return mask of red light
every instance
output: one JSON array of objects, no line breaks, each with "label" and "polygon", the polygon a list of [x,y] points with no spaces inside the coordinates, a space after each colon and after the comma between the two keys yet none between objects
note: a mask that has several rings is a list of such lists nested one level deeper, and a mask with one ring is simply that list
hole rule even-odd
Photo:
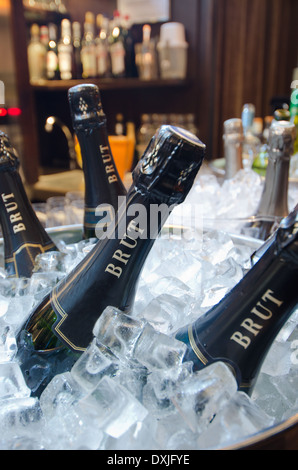
[{"label": "red light", "polygon": [[3,117],[7,115],[7,109],[5,108],[0,108],[0,117]]},{"label": "red light", "polygon": [[19,116],[21,113],[21,109],[16,107],[14,108],[9,108],[8,110],[8,114],[11,116]]}]

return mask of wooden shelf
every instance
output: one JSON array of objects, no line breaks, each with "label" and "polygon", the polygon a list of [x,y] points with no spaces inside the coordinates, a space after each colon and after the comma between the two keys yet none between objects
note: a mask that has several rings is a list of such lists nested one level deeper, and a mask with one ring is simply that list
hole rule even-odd
[{"label": "wooden shelf", "polygon": [[159,79],[147,81],[136,78],[111,79],[107,78],[100,79],[90,78],[91,79],[55,80],[50,81],[48,80],[41,80],[37,82],[31,82],[31,85],[34,91],[66,91],[73,86],[86,83],[93,83],[97,85],[100,90],[109,90],[142,89],[170,87],[184,87],[190,85],[190,80],[168,79]]}]

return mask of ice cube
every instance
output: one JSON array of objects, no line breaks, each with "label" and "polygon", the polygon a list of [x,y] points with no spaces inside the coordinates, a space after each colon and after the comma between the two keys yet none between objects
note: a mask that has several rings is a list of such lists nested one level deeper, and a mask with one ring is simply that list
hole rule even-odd
[{"label": "ice cube", "polygon": [[0,362],[12,361],[15,357],[17,352],[17,347],[15,333],[14,329],[6,323],[1,321],[0,324]]},{"label": "ice cube", "polygon": [[31,397],[25,397],[21,398],[11,398],[0,401],[0,430],[2,435],[5,435],[6,439],[17,436],[30,436],[35,439],[37,434],[40,433],[44,424],[44,420],[38,399]]},{"label": "ice cube", "polygon": [[14,362],[6,362],[0,364],[0,400],[11,398],[17,398],[26,397],[30,396],[31,390],[27,386],[24,379],[22,372],[18,363]]},{"label": "ice cube", "polygon": [[64,263],[66,256],[66,254],[59,251],[52,251],[46,252],[40,254],[36,256],[35,261],[34,272],[65,272],[65,267]]},{"label": "ice cube", "polygon": [[237,383],[230,369],[223,362],[215,362],[204,369],[196,372],[190,376],[183,382],[183,386],[175,395],[171,397],[172,402],[183,417],[188,426],[195,432],[200,432],[204,431],[219,410],[226,405],[227,400],[237,391]]},{"label": "ice cube", "polygon": [[2,295],[0,295],[0,317],[3,317],[6,313],[8,309],[9,303],[9,298]]},{"label": "ice cube", "polygon": [[182,363],[182,360],[186,350],[186,345],[183,343],[162,333],[157,332],[153,327],[147,324],[144,328],[136,344],[134,352],[134,358],[144,365],[150,370],[158,368],[167,368],[176,366]]},{"label": "ice cube", "polygon": [[32,308],[35,302],[33,295],[23,295],[23,296],[11,298],[8,307],[7,311],[4,317],[5,320],[8,324],[13,325],[16,329],[20,326],[22,326],[30,314]]},{"label": "ice cube", "polygon": [[113,307],[107,307],[99,318],[95,325],[93,332],[100,342],[113,351],[116,355],[120,355],[126,357],[131,357],[136,343],[144,327],[144,322],[143,322],[132,317]]},{"label": "ice cube", "polygon": [[271,376],[270,380],[275,387],[283,398],[287,402],[289,407],[291,407],[295,405],[297,398],[298,380],[297,365],[294,365],[287,376],[286,381],[284,376]]},{"label": "ice cube", "polygon": [[93,414],[96,419],[99,426],[109,435],[116,438],[121,436],[133,425],[137,422],[142,420],[147,416],[148,412],[141,403],[116,381],[106,376],[102,378],[97,387],[92,393],[82,399],[79,404],[80,408],[86,412]]},{"label": "ice cube", "polygon": [[93,417],[83,413],[77,405],[73,403],[66,407],[58,413],[48,417],[45,424],[44,435],[42,440],[44,447],[48,450],[97,450],[106,437],[103,432],[96,424]]},{"label": "ice cube", "polygon": [[65,413],[70,406],[80,398],[86,394],[79,384],[75,381],[70,372],[65,372],[65,373],[56,375],[47,386],[42,393],[40,397],[40,405],[43,412],[46,417],[51,417],[56,414]]},{"label": "ice cube", "polygon": [[155,419],[153,422],[152,417],[148,416],[142,421],[138,421],[133,425],[123,434],[120,437],[116,438],[109,437],[106,445],[106,449],[111,450],[155,450],[161,450],[162,448],[156,440],[154,436],[155,434]]},{"label": "ice cube", "polygon": [[290,342],[281,342],[275,341],[271,347],[267,356],[266,356],[262,366],[262,372],[266,373],[272,376],[279,376],[279,377],[287,375],[289,373],[291,366],[291,346]]},{"label": "ice cube", "polygon": [[95,338],[76,362],[72,368],[71,373],[75,380],[85,389],[90,392],[94,390],[103,376],[106,375],[114,376],[119,367],[119,361],[114,354],[110,351]]},{"label": "ice cube", "polygon": [[143,403],[152,415],[159,418],[173,412],[174,406],[171,401],[171,397],[178,392],[183,385],[184,382],[192,373],[193,362],[185,362],[178,366],[166,369],[155,369],[148,375],[147,382],[143,391]]},{"label": "ice cube", "polygon": [[220,411],[216,415],[209,427],[198,437],[198,449],[209,449],[229,446],[238,442],[272,425],[274,421],[269,417],[243,392],[236,392]]}]

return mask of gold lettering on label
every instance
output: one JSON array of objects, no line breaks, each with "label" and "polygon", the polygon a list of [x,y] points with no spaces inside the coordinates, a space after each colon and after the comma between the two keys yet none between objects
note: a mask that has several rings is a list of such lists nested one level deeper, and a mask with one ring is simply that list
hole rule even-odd
[{"label": "gold lettering on label", "polygon": [[[24,223],[20,223],[16,224],[16,222],[19,222],[23,220],[23,219],[20,212],[16,212],[15,214],[10,214],[9,219],[11,224],[12,224],[14,234],[15,233],[17,233],[21,231],[25,231],[26,227]],[[8,194],[2,193],[1,196],[5,206],[6,211],[9,215],[10,212],[16,211],[18,210],[18,206],[16,202],[14,201],[6,202],[14,198],[14,194],[12,193]]]},{"label": "gold lettering on label", "polygon": [[[257,323],[251,318],[245,318],[242,322],[240,326],[246,330],[249,333],[255,337],[259,334],[259,332],[263,329],[264,325]],[[250,312],[250,313],[255,315],[262,320],[267,321],[273,316],[273,312],[259,301],[256,305]],[[230,339],[238,344],[245,349],[247,349],[251,343],[252,338],[246,336],[239,331],[235,331]],[[273,296],[274,292],[272,290],[268,289],[261,298],[263,302],[270,302],[274,304],[279,308],[284,302]],[[263,313],[263,311],[266,312],[268,313]]]},{"label": "gold lettering on label", "polygon": [[110,153],[110,149],[109,146],[104,146],[100,145],[100,151],[102,156],[102,160],[105,166],[105,168],[106,174],[110,174],[112,175],[108,176],[108,180],[109,184],[111,184],[118,181],[117,177],[115,167],[113,163],[109,165],[106,164],[113,162],[112,161],[112,157]]},{"label": "gold lettering on label", "polygon": [[[123,246],[132,250],[137,246],[137,239],[139,235],[143,233],[143,229],[140,228],[136,225],[135,220],[129,222],[127,229],[127,233],[125,233],[119,244]],[[112,258],[126,265],[131,257],[131,253],[126,253],[120,249],[118,249],[113,253]],[[119,278],[122,273],[122,266],[116,266],[110,262],[105,269],[105,271]],[[129,232],[131,236],[126,235]]]}]

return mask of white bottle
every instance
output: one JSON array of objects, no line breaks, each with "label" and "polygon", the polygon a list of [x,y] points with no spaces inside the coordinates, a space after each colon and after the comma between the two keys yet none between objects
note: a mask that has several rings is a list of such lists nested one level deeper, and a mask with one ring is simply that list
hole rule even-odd
[{"label": "white bottle", "polygon": [[40,30],[38,24],[33,24],[31,27],[31,39],[28,46],[28,65],[29,71],[30,81],[37,81],[46,78],[46,55],[47,51],[45,46],[40,40]]},{"label": "white bottle", "polygon": [[68,80],[72,79],[72,69],[73,49],[71,37],[71,22],[67,19],[63,19],[61,23],[61,37],[58,46],[58,60],[59,64],[60,76],[62,80]]},{"label": "white bottle", "polygon": [[94,34],[95,23],[94,14],[91,12],[86,12],[85,18],[84,29],[84,36],[82,42],[81,54],[82,70],[82,74],[83,78],[96,77],[96,54]]}]

